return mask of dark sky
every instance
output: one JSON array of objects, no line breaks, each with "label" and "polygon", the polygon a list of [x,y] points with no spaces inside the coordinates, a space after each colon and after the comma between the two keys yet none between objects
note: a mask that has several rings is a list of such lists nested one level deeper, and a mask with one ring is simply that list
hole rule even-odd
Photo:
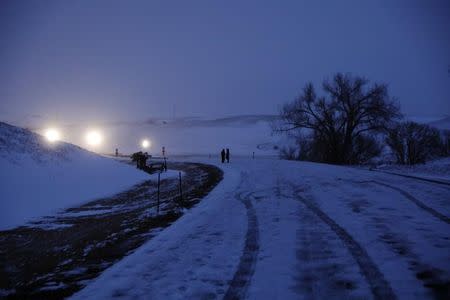
[{"label": "dark sky", "polygon": [[0,6],[0,118],[21,123],[34,117],[67,122],[79,122],[134,120],[150,117],[172,117],[174,105],[176,116],[220,116],[236,114],[275,114],[281,104],[294,98],[306,81],[318,82],[338,71],[363,75],[372,80],[389,83],[391,94],[399,98],[404,112],[411,115],[450,115],[450,1],[177,1],[2,1]]}]

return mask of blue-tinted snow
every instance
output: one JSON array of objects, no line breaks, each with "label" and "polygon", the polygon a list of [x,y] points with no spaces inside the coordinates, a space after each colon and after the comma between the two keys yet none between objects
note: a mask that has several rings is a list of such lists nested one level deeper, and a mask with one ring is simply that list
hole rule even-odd
[{"label": "blue-tinted snow", "polygon": [[[446,282],[450,276],[449,260],[450,240],[450,224],[444,219],[450,217],[449,191],[447,187],[386,174],[350,168],[303,162],[292,162],[273,159],[232,159],[232,163],[221,165],[225,173],[224,180],[197,206],[188,212],[171,226],[105,272],[72,298],[77,299],[108,299],[116,296],[125,299],[206,299],[237,295],[242,298],[255,299],[332,299],[366,299],[396,296],[400,299],[431,299],[435,296],[430,288],[424,287],[427,283]],[[394,188],[400,188],[431,209],[444,215],[443,220],[420,207]],[[213,159],[202,158],[204,162],[216,163]]]},{"label": "blue-tinted snow", "polygon": [[34,218],[54,213],[58,210],[90,201],[102,197],[113,195],[149,178],[148,174],[137,170],[131,166],[103,157],[66,143],[61,142],[51,145],[46,142],[43,137],[29,131],[0,122],[0,230],[22,225]]}]

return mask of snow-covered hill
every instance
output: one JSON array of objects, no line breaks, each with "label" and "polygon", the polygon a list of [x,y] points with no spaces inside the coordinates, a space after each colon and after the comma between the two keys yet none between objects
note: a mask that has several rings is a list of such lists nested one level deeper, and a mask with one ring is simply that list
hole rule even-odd
[{"label": "snow-covered hill", "polygon": [[0,122],[0,230],[22,225],[34,218],[49,214],[59,209],[89,201],[101,197],[112,195],[148,178],[146,174],[137,170],[132,167],[95,154],[73,145],[62,142],[50,144],[41,136],[30,131]]}]

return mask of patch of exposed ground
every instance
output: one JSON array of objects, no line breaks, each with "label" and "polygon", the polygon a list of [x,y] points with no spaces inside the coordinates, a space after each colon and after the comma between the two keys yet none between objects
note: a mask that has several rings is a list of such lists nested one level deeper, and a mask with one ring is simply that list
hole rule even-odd
[{"label": "patch of exposed ground", "polygon": [[101,272],[150,239],[160,230],[168,226],[182,215],[183,210],[194,206],[219,183],[223,176],[222,171],[214,166],[194,163],[171,163],[168,168],[185,172],[182,181],[182,196],[181,200],[178,178],[161,180],[160,202],[159,213],[157,213],[157,183],[153,181],[146,181],[126,191],[109,198],[100,199],[72,208],[53,216],[46,217],[25,226],[6,231],[0,231],[0,296],[9,299],[37,298],[42,299],[60,299],[71,295],[82,288],[91,280],[97,277]]}]

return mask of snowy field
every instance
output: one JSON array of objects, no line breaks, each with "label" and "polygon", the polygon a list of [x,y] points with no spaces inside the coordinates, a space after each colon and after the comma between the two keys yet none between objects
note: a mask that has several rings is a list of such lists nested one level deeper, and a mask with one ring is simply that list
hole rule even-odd
[{"label": "snowy field", "polygon": [[10,229],[24,224],[32,219],[42,216],[52,214],[61,209],[80,204],[102,197],[113,195],[149,178],[148,174],[137,170],[131,166],[105,158],[72,145],[61,142],[51,146],[43,137],[29,131],[0,122],[0,230]]},{"label": "snowy field", "polygon": [[[219,165],[226,172],[223,181],[201,202],[172,225],[106,271],[83,290],[74,295],[72,299],[213,299],[217,298],[276,299],[445,299],[448,295],[450,279],[450,187],[381,173],[322,164],[282,161],[274,159],[234,159],[231,164]],[[206,163],[215,163],[215,159],[191,158]]]}]

